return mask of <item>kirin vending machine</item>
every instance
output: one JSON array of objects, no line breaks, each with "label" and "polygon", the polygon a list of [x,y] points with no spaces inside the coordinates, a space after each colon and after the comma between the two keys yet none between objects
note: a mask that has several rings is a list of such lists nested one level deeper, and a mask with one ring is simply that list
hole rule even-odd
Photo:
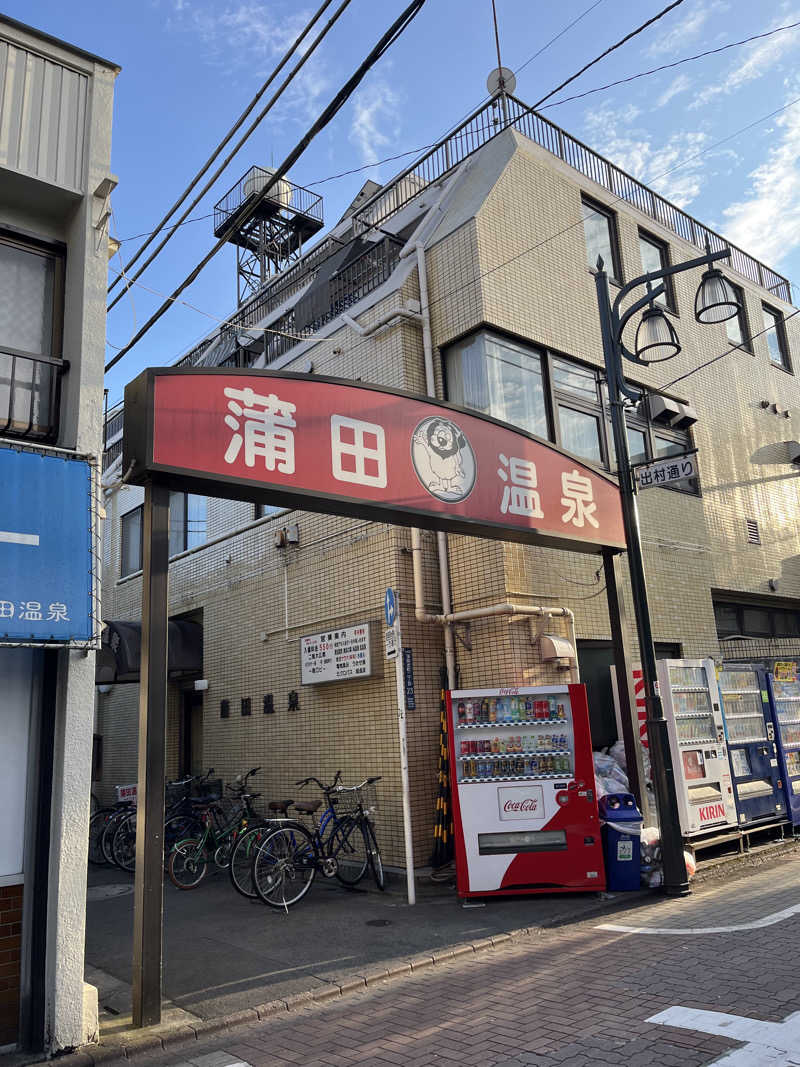
[{"label": "kirin vending machine", "polygon": [[800,825],[800,683],[796,680],[784,680],[777,678],[775,674],[768,674],[767,679],[775,725],[778,754],[782,771],[788,806],[788,815],[793,826]]},{"label": "kirin vending machine", "polygon": [[738,822],[714,662],[710,659],[696,660],[659,660],[657,664],[660,693],[668,728],[682,832],[687,837],[699,836],[712,830],[736,826]]},{"label": "kirin vending machine", "polygon": [[786,819],[786,803],[775,745],[775,732],[765,674],[760,668],[750,665],[737,665],[724,668],[719,674],[718,683],[726,729],[729,757],[740,826],[746,827]]},{"label": "kirin vending machine", "polygon": [[462,690],[447,693],[448,730],[454,814],[457,888],[461,897],[485,895],[605,889],[605,879],[590,738],[586,690],[581,684],[567,686]]}]

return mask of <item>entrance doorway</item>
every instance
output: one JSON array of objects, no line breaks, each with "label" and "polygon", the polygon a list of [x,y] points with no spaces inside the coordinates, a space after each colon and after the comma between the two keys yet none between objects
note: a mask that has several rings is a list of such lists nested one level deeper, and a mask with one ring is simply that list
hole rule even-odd
[{"label": "entrance doorway", "polygon": [[[607,748],[618,739],[610,670],[613,663],[613,647],[611,642],[586,640],[577,642],[578,662],[581,682],[586,685],[589,706],[590,726],[593,749]],[[661,642],[655,644],[656,659],[681,658],[681,645],[674,643]]]},{"label": "entrance doorway", "polygon": [[203,700],[202,693],[186,689],[182,694],[182,702],[179,738],[179,776],[203,774]]}]

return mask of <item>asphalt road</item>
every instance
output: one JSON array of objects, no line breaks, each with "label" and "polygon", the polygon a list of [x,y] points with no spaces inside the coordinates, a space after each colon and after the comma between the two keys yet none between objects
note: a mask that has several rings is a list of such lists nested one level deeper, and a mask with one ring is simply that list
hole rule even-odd
[{"label": "asphalt road", "polygon": [[[224,1067],[228,1065],[328,1067],[356,1064],[392,1067],[455,1063],[485,1067],[592,1067],[603,1064],[631,1067],[693,1067],[718,1062],[735,1067],[769,1064],[774,1067],[800,1063],[800,994],[796,977],[800,946],[800,857],[784,856],[757,870],[740,870],[682,900],[652,898],[629,909],[531,934],[480,953],[472,953],[327,1001],[298,1007],[290,1013],[246,1025],[170,1054],[164,1050],[137,1056],[137,1063],[185,1067]],[[378,906],[385,917],[400,913],[387,903]],[[478,921],[484,924],[496,921],[491,910]],[[445,916],[449,905],[436,905]]]}]

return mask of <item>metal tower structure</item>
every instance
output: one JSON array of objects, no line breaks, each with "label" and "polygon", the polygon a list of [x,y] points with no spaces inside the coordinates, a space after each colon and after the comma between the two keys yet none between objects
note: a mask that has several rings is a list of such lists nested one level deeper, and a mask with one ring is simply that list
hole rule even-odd
[{"label": "metal tower structure", "polygon": [[301,255],[303,244],[323,228],[322,197],[285,179],[279,180],[251,211],[257,198],[274,174],[272,169],[253,166],[214,207],[214,233],[217,238],[223,237],[236,246],[237,264],[237,299],[239,307],[263,286],[270,276],[282,270]]}]

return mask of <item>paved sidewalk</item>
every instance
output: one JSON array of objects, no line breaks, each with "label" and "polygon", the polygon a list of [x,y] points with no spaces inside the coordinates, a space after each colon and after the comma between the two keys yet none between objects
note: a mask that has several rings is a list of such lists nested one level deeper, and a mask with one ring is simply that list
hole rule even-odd
[{"label": "paved sidewalk", "polygon": [[[709,925],[751,924],[798,904],[800,857],[794,855],[718,883],[710,883],[680,902],[657,898],[615,913],[612,922],[641,929],[668,927],[679,915],[682,933],[627,933],[598,929],[604,917],[496,942],[495,947],[437,959],[401,980],[389,979],[326,1001],[296,1001],[291,1009],[178,1047],[160,1047],[136,1056],[137,1065],[223,1067],[239,1062],[259,1067],[338,1067],[355,1063],[387,1067],[458,1063],[460,1067],[592,1067],[603,1064],[631,1067],[702,1067],[731,1050],[744,1049],[729,1063],[787,1065],[800,1061],[800,1050],[789,1048],[800,1025],[785,1020],[800,1009],[796,961],[800,952],[800,914],[737,933],[705,933]],[[91,1064],[88,1055],[68,1059],[65,1067]],[[772,1026],[757,1026],[752,1020],[769,1021]]]}]

